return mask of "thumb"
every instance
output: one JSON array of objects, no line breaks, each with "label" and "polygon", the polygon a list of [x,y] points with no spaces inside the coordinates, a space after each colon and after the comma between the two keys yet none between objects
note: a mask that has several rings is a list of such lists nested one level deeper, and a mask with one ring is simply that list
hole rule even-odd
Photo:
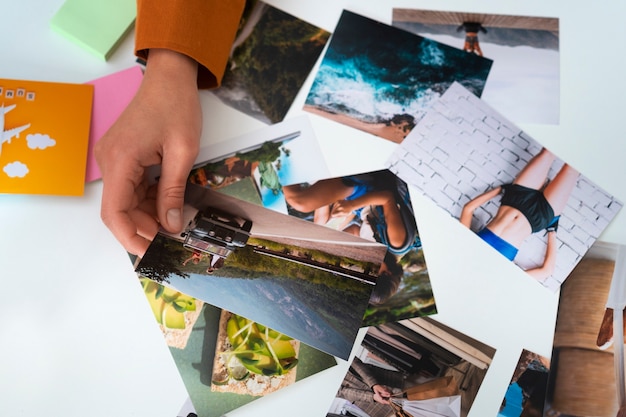
[{"label": "thumb", "polygon": [[160,222],[165,229],[171,233],[177,233],[181,231],[183,227],[183,220],[182,211],[186,184],[197,153],[187,150],[181,150],[177,152],[164,152],[162,161],[161,174],[158,185],[157,192],[157,214]]}]

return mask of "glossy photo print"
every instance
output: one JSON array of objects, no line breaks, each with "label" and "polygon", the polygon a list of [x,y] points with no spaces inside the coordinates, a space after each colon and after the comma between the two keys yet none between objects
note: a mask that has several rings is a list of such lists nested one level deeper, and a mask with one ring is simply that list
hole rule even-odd
[{"label": "glossy photo print", "polygon": [[549,358],[544,357],[528,350],[524,349],[521,354],[508,387],[499,410],[497,417],[522,417],[543,416],[548,380],[550,364]]},{"label": "glossy photo print", "polygon": [[476,234],[476,244],[487,244],[499,254],[517,265],[531,277],[551,290],[556,291],[585,253],[619,211],[623,204],[569,164],[561,159],[461,85],[456,83],[431,108],[427,114],[388,160],[389,169],[426,196]]},{"label": "glossy photo print", "polygon": [[270,124],[282,121],[329,39],[330,33],[263,2],[256,1],[247,1],[246,10],[232,48],[227,67],[220,87],[212,91],[222,102],[265,123]]},{"label": "glossy photo print", "polygon": [[[384,261],[385,271],[379,275],[377,286],[364,317],[364,326],[436,313],[436,305],[409,192],[406,183],[387,170],[355,174],[331,179],[306,117],[289,120],[233,140],[221,146],[213,146],[201,149],[199,157],[219,155],[208,162],[198,162],[190,175],[190,182],[296,217],[384,244],[389,248]],[[237,145],[242,149],[235,152],[224,148]],[[339,200],[360,204],[349,208]],[[391,216],[392,222],[386,219],[385,212]]]},{"label": "glossy photo print", "polygon": [[218,417],[324,370],[336,365],[335,358],[248,319],[233,314],[163,286],[149,279],[141,278],[142,284],[147,298],[158,322],[190,398],[189,411],[205,417]]},{"label": "glossy photo print", "polygon": [[415,318],[407,320],[370,327],[361,344],[355,350],[355,357],[330,406],[327,417],[335,417],[343,415],[378,417],[399,416],[427,416],[466,417],[470,410],[495,354],[495,349],[429,318]]},{"label": "glossy photo print", "polygon": [[[282,189],[286,185],[328,177],[330,173],[308,117],[304,115],[288,119],[284,121],[216,144],[212,144],[201,148],[188,180],[191,183],[210,189],[287,214],[287,208]],[[157,182],[161,171],[156,167],[148,174],[150,181]]]},{"label": "glossy photo print", "polygon": [[250,318],[281,333],[335,356],[347,358],[354,342],[386,252],[384,245],[303,221],[221,193],[192,184],[187,185],[184,215],[187,226],[181,234],[170,234],[159,232],[136,268],[138,274],[183,293],[241,316]]},{"label": "glossy photo print", "polygon": [[400,143],[421,117],[426,109],[456,80],[480,97],[484,87],[493,61],[370,19],[348,11],[343,11],[306,99],[304,110],[350,126],[396,143]]},{"label": "glossy photo print", "polygon": [[468,53],[491,59],[493,63],[485,89],[480,97],[512,121],[518,123],[533,123],[558,124],[560,111],[560,42],[559,19],[551,17],[523,16],[396,8],[393,12],[393,26],[437,41],[441,43],[462,49]]},{"label": "glossy photo print", "polygon": [[626,297],[626,246],[597,240],[562,286],[559,300],[545,410],[551,415],[612,417],[625,415],[626,410],[626,380],[624,374],[624,332]]},{"label": "glossy photo print", "polygon": [[387,253],[367,310],[364,319],[364,326],[396,321],[407,318],[433,314],[437,311],[427,266],[407,184],[387,169],[339,177],[322,179],[316,182],[288,185],[283,188],[290,215],[383,244],[387,247]]}]

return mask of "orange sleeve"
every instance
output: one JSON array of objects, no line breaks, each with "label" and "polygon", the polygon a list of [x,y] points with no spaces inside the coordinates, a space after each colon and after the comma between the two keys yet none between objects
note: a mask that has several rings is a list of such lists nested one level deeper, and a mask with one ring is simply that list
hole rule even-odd
[{"label": "orange sleeve", "polygon": [[137,0],[137,10],[135,52],[139,57],[147,59],[149,48],[160,48],[173,50],[184,54],[194,59],[199,63],[198,88],[212,88],[220,84],[245,4],[245,0]]}]

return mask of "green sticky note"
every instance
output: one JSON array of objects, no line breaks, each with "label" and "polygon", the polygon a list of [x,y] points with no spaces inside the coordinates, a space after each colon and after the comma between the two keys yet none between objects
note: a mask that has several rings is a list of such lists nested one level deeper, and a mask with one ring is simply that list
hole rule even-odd
[{"label": "green sticky note", "polygon": [[136,17],[136,0],[67,0],[53,17],[50,23],[53,29],[97,56],[103,60],[107,60],[123,38],[132,27]]}]

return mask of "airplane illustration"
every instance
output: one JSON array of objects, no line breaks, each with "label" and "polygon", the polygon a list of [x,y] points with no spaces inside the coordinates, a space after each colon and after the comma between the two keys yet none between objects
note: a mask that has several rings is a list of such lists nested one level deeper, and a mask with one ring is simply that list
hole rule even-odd
[{"label": "airplane illustration", "polygon": [[10,144],[13,137],[18,138],[21,132],[30,127],[30,124],[23,125],[12,129],[4,130],[5,118],[5,114],[12,110],[12,109],[16,107],[16,104],[10,105],[5,107],[3,103],[0,107],[0,152],[1,154],[2,145],[6,142]]}]

